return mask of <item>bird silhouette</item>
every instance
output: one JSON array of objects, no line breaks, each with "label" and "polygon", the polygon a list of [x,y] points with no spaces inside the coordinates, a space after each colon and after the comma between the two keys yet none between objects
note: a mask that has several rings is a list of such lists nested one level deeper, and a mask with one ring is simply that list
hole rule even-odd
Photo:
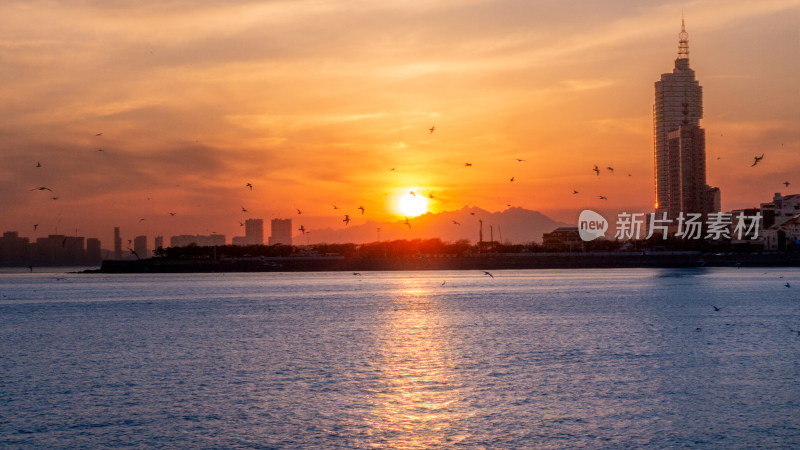
[{"label": "bird silhouette", "polygon": [[430,199],[434,199],[434,197],[433,193],[430,193],[429,196]]},{"label": "bird silhouette", "polygon": [[34,231],[36,231],[39,225],[38,224],[34,224]]},{"label": "bird silhouette", "polygon": [[789,282],[786,282],[784,286],[788,288],[792,287],[791,286]]},{"label": "bird silhouette", "polygon": [[137,252],[135,252],[132,248],[128,247],[128,249],[132,255],[136,256],[137,260],[140,259],[140,258]]},{"label": "bird silhouette", "polygon": [[405,220],[403,224],[408,226],[409,228],[410,229],[411,229],[411,225],[409,221],[408,217],[405,217]]},{"label": "bird silhouette", "polygon": [[357,209],[361,210],[361,211],[362,216],[365,212],[365,208],[363,206],[359,206]]},{"label": "bird silhouette", "polygon": [[334,210],[338,210],[339,209],[337,205],[334,204],[332,205]]},{"label": "bird silhouette", "polygon": [[343,218],[343,223],[344,221],[346,225],[348,225],[350,220],[349,215],[345,215],[344,220]]},{"label": "bird silhouette", "polygon": [[463,165],[466,167],[471,167],[472,165],[473,164],[468,162]]},{"label": "bird silhouette", "polygon": [[788,187],[791,183],[787,181],[786,181],[782,183],[786,186],[784,187]]},{"label": "bird silhouette", "polygon": [[719,311],[723,308],[719,307],[715,306],[716,305],[711,305],[715,312],[716,311]]},{"label": "bird silhouette", "polygon": [[171,216],[175,216],[177,214],[174,212],[169,212],[170,217]]},{"label": "bird silhouette", "polygon": [[484,271],[484,275],[487,275],[491,277],[491,278],[495,278],[494,277],[490,272],[486,271]]},{"label": "bird silhouette", "polygon": [[247,184],[246,182],[246,188],[247,186],[250,190],[251,191],[253,190],[253,186],[252,184],[248,182]]},{"label": "bird silhouette", "polygon": [[573,190],[573,195],[576,194],[577,194],[580,192],[576,190]]},{"label": "bird silhouette", "polygon": [[429,130],[430,133],[428,134],[432,134],[435,130],[435,126],[432,126]]},{"label": "bird silhouette", "polygon": [[241,207],[242,212],[248,212],[248,211],[245,207]]},{"label": "bird silhouette", "polygon": [[357,272],[353,272],[353,276],[362,276],[362,274]]},{"label": "bird silhouette", "polygon": [[600,172],[600,171],[597,165],[594,165],[593,171],[595,171],[597,176],[599,176]]},{"label": "bird silhouette", "polygon": [[51,191],[53,190],[47,187],[41,186],[39,187],[30,189],[30,191],[34,191],[37,190],[41,191],[45,190],[53,192]]},{"label": "bird silhouette", "polygon": [[458,221],[454,220],[452,221],[454,225],[460,225],[460,223]]},{"label": "bird silhouette", "polygon": [[511,177],[510,180],[510,182],[514,182],[515,178],[516,177]]},{"label": "bird silhouette", "polygon": [[602,200],[607,200],[607,198],[608,197],[604,196],[601,195],[597,197]]},{"label": "bird silhouette", "polygon": [[764,154],[763,152],[761,156],[754,156],[754,161],[751,167],[755,166],[764,158]]},{"label": "bird silhouette", "polygon": [[37,162],[35,167],[39,168],[42,167],[40,162]]},{"label": "bird silhouette", "polygon": [[517,158],[516,161],[519,162],[524,162],[527,160]]},{"label": "bird silhouette", "polygon": [[244,227],[245,225],[245,223],[240,221],[238,222],[240,226],[240,227]]},{"label": "bird silhouette", "polygon": [[60,197],[55,196],[50,198],[53,200],[58,200],[59,198]]},{"label": "bird silhouette", "polygon": [[306,231],[304,226],[302,224],[298,230],[301,231],[302,234],[305,235]]},{"label": "bird silhouette", "polygon": [[416,197],[416,195],[414,191],[411,191],[408,193],[414,197]]},{"label": "bird silhouette", "polygon": [[607,166],[607,170],[608,170],[613,173],[614,172],[614,168],[609,166],[608,168]]},{"label": "bird silhouette", "polygon": [[301,210],[296,208],[297,212],[297,214],[302,214],[302,211]]}]

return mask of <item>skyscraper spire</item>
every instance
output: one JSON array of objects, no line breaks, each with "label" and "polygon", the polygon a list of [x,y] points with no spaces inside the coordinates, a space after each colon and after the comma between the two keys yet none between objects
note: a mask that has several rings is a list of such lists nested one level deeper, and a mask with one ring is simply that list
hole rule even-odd
[{"label": "skyscraper spire", "polygon": [[679,38],[679,42],[678,59],[687,59],[687,61],[689,57],[688,38],[688,33],[686,32],[684,19],[682,13],[682,22],[681,31],[678,36]]}]

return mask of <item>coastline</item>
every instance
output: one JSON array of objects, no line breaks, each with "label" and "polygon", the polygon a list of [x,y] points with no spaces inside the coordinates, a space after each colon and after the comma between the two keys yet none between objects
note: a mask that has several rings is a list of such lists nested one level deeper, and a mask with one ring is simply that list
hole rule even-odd
[{"label": "coastline", "polygon": [[420,256],[411,258],[322,256],[203,259],[177,259],[155,258],[135,260],[105,260],[99,269],[87,270],[82,273],[164,273],[257,272],[372,271],[437,270],[491,270],[514,269],[625,268],[680,268],[703,267],[800,267],[800,254],[703,254],[698,252],[630,253],[615,252],[611,253],[530,253],[474,254],[459,256]]}]

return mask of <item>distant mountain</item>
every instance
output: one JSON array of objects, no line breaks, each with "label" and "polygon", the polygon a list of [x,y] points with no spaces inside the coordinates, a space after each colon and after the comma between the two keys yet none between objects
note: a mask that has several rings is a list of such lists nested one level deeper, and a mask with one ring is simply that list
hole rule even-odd
[{"label": "distant mountain", "polygon": [[[440,238],[444,241],[454,242],[458,240],[465,239],[474,243],[479,241],[480,220],[483,220],[483,241],[489,241],[493,238],[496,242],[525,243],[534,241],[541,243],[543,234],[563,226],[575,226],[554,220],[538,212],[516,207],[493,213],[476,207],[465,207],[460,210],[436,213],[427,213],[414,218],[409,218],[410,227],[405,225],[403,220],[392,222],[379,222],[369,221],[363,225],[350,226],[339,229],[313,229],[308,237],[309,243],[362,243],[383,240]],[[295,244],[305,244],[306,236],[296,235],[292,238]]]}]

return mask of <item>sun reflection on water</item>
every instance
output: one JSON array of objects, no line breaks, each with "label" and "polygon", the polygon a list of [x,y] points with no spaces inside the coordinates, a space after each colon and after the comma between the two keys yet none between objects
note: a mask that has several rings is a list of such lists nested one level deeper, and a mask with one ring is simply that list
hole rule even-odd
[{"label": "sun reflection on water", "polygon": [[465,438],[465,431],[460,429],[464,422],[463,385],[456,375],[453,358],[453,349],[446,333],[448,319],[439,302],[441,298],[431,295],[430,291],[415,284],[415,280],[406,280],[394,299],[384,331],[380,338],[383,384],[375,393],[373,419],[370,424],[375,445],[396,448],[428,448],[454,445]]}]

